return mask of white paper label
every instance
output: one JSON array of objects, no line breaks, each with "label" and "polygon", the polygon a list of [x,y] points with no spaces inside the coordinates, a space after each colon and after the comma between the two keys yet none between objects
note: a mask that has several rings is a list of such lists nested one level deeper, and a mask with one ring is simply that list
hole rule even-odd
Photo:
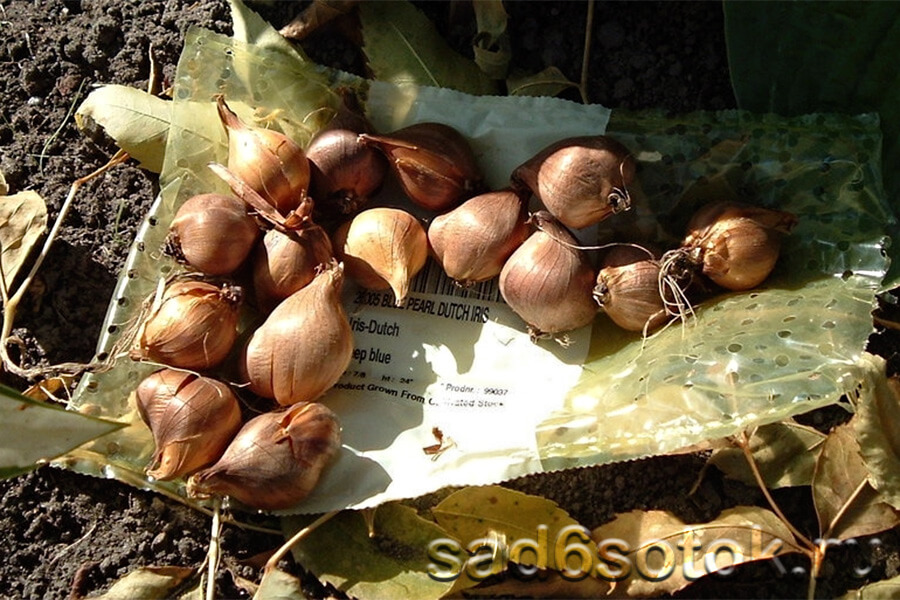
[{"label": "white paper label", "polygon": [[420,494],[423,478],[446,485],[494,482],[533,471],[538,460],[535,426],[561,405],[565,395],[579,377],[589,344],[589,327],[570,333],[566,347],[551,339],[532,343],[522,320],[501,300],[496,279],[465,289],[448,279],[432,260],[413,281],[406,305],[397,308],[392,291],[370,291],[348,284],[344,300],[354,337],[355,351],[348,370],[323,400],[341,415],[346,450],[358,460],[371,460],[382,468],[367,471],[372,480],[363,482],[352,476],[364,470],[348,468],[342,477],[342,464],[351,465],[353,459],[339,460],[324,487],[306,501],[310,510],[316,510],[316,496],[327,496],[331,487],[350,483],[367,498],[361,505],[373,505],[388,497],[394,498]]}]

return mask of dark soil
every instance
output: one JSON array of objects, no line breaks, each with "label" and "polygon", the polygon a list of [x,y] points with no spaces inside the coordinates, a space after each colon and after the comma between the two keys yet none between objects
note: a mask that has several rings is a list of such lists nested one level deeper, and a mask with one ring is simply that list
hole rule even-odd
[{"label": "dark soil", "polygon": [[[0,0],[0,168],[12,190],[33,189],[45,197],[54,218],[73,180],[101,166],[116,149],[108,141],[87,139],[78,132],[69,114],[94,84],[119,83],[146,89],[152,52],[166,82],[172,79],[186,29],[192,24],[227,33],[231,30],[227,0]],[[133,568],[149,564],[197,566],[207,550],[209,518],[172,501],[118,483],[47,468],[0,484],[0,528],[7,539],[0,551],[0,594],[7,597],[60,598],[98,593]],[[128,164],[84,188],[31,294],[18,314],[16,334],[25,343],[21,363],[29,365],[91,360],[109,297],[135,231],[157,191],[156,177]],[[590,100],[614,108],[661,108],[674,113],[735,107],[727,70],[721,4],[713,2],[597,2],[588,82]],[[704,464],[703,456],[689,454],[527,478],[509,485],[556,500],[582,524],[594,528],[617,513],[639,508],[668,509],[687,520],[710,519],[727,506],[763,502],[759,491],[727,480],[710,469],[692,494]],[[515,67],[534,72],[553,64],[574,81],[580,79],[587,4],[580,2],[512,2],[507,2]],[[900,541],[896,532],[887,532],[878,544],[860,543],[860,549],[831,552],[818,587],[819,597],[834,597],[865,582],[895,576],[900,568]],[[727,578],[707,578],[681,592],[680,597],[804,597],[807,577],[779,574],[768,564],[749,565]],[[235,576],[256,579],[258,562],[249,559],[280,545],[282,538],[226,526],[223,541],[225,559],[218,584],[222,597],[247,597],[234,582]],[[332,28],[308,38],[303,47],[317,61],[363,74],[363,60]],[[475,26],[463,3],[420,2],[449,41],[466,52]],[[777,498],[802,529],[814,536],[815,518],[807,489],[782,491]],[[251,5],[278,28],[288,22],[306,3],[266,2]],[[853,576],[853,566],[871,567],[864,579]],[[318,597],[328,593],[310,583],[309,594]],[[21,389],[27,383],[7,376],[5,382]],[[812,422],[825,423],[829,414],[808,417]],[[784,561],[788,568],[805,566],[805,561]]]}]

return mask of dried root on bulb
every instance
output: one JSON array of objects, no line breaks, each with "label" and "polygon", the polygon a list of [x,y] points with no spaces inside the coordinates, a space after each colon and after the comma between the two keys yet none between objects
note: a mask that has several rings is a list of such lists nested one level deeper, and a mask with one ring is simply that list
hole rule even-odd
[{"label": "dried root on bulb", "polygon": [[616,325],[626,330],[647,333],[663,325],[669,318],[659,287],[659,279],[661,267],[659,260],[651,251],[629,245],[617,245],[605,255],[597,277],[593,293],[594,298],[602,309]]}]

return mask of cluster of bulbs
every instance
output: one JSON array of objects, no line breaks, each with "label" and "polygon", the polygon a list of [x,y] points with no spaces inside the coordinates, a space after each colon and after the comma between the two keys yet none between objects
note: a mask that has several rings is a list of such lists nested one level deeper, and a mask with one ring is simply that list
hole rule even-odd
[{"label": "cluster of bulbs", "polygon": [[[659,326],[673,316],[665,281],[683,282],[701,275],[728,289],[750,289],[766,278],[777,260],[781,236],[794,225],[790,214],[730,203],[710,204],[693,217],[682,246],[659,256],[628,243],[608,251],[598,272],[570,230],[588,227],[630,207],[629,187],[638,166],[625,146],[608,136],[572,137],[550,145],[514,170],[507,189],[488,191],[467,139],[448,125],[424,122],[384,135],[375,134],[348,90],[337,116],[304,149],[282,133],[246,125],[218,96],[217,110],[228,135],[228,164],[209,166],[230,185],[234,195],[204,193],[184,201],[171,224],[165,250],[187,266],[188,272],[170,281],[146,312],[131,357],[167,365],[141,382],[135,395],[139,413],[152,431],[157,450],[147,473],[159,480],[186,477],[189,494],[230,496],[251,507],[273,511],[294,506],[308,495],[340,448],[340,427],[334,412],[317,400],[336,383],[351,362],[354,338],[340,297],[345,276],[366,289],[392,290],[397,306],[405,304],[411,280],[432,256],[450,278],[465,286],[498,277],[502,298],[524,320],[533,339],[559,335],[590,323],[601,309],[625,329],[640,331]],[[234,355],[238,380],[253,393],[280,405],[244,422],[238,399],[230,386],[208,375],[219,367]],[[366,206],[390,172],[413,203],[435,214],[428,225],[402,208]],[[235,350],[243,287],[250,287],[262,321]],[[527,211],[532,195],[545,210]]]}]

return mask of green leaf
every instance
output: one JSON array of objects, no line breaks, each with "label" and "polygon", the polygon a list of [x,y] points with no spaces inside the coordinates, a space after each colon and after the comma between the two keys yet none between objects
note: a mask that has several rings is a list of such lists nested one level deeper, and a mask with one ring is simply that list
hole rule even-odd
[{"label": "green leaf", "polygon": [[149,566],[135,569],[114,583],[106,593],[98,597],[98,600],[120,600],[124,598],[139,598],[143,600],[162,600],[173,597],[173,595],[187,580],[194,573],[194,569],[174,566]]},{"label": "green leaf", "polygon": [[[375,514],[374,535],[370,537],[363,515],[355,511],[345,511],[323,524],[293,548],[294,559],[322,580],[361,600],[391,600],[397,598],[429,600],[441,597],[452,586],[452,581],[438,581],[429,576],[429,547],[434,541],[448,538],[447,533],[432,522],[419,517],[413,509],[396,503],[379,506]],[[289,517],[283,520],[286,536],[290,536],[308,523],[301,518]]]},{"label": "green leaf", "polygon": [[[556,565],[553,548],[562,531],[586,530],[582,527],[554,502],[544,498],[526,494],[498,486],[466,487],[450,495],[431,510],[436,522],[466,546],[475,540],[492,536],[499,536],[511,547],[509,561],[534,566],[536,555],[534,548],[544,548],[545,555],[538,555],[537,564],[540,569],[551,568],[559,570],[562,566]],[[521,554],[513,549],[517,543],[526,541],[531,550],[523,546]]]},{"label": "green leaf", "polygon": [[578,84],[566,78],[562,71],[556,67],[551,66],[536,74],[510,76],[507,82],[508,96],[555,96],[569,88],[577,88]]},{"label": "green leaf", "polygon": [[[750,438],[750,447],[765,484],[770,489],[785,487],[811,485],[816,463],[825,435],[812,428],[789,421],[780,423],[775,423],[759,427]],[[716,450],[710,458],[710,464],[719,468],[729,478],[738,480],[749,485],[756,485],[756,481],[743,453],[739,448],[730,447]]]},{"label": "green leaf", "polygon": [[448,88],[477,95],[496,93],[496,85],[474,62],[456,53],[437,32],[431,22],[408,1],[390,2],[363,2],[359,5],[364,41],[363,50],[367,57],[369,66],[376,79],[400,85],[409,84]]},{"label": "green leaf", "polygon": [[131,156],[140,162],[141,166],[152,172],[159,173],[162,168],[166,142],[171,118],[171,102],[137,89],[122,85],[105,85],[91,92],[78,109],[74,117],[79,129],[93,135],[99,127]]},{"label": "green leaf", "polygon": [[32,469],[83,444],[121,428],[121,424],[86,416],[51,405],[35,401],[6,386],[0,385],[0,477],[4,478],[19,475]]},{"label": "green leaf", "polygon": [[[840,1],[825,3],[787,2],[724,2],[725,28],[730,73],[739,107],[758,112],[773,112],[787,116],[818,112],[860,113],[877,111],[880,115],[884,134],[883,156],[885,165],[900,165],[900,80],[896,76],[895,58],[900,52],[900,3]],[[900,197],[900,176],[895,168],[886,168],[884,172],[885,187],[897,210]],[[894,245],[890,251],[894,260],[884,288],[891,288],[900,282],[900,261],[897,254],[900,246]]]},{"label": "green leaf", "polygon": [[854,423],[847,423],[834,429],[827,437],[818,460],[812,485],[813,497],[823,538],[844,540],[869,535],[892,528],[900,523],[896,512],[883,501],[867,480],[868,472],[860,454],[860,448],[853,431]]},{"label": "green leaf", "polygon": [[753,561],[775,559],[782,554],[801,551],[789,529],[773,512],[757,507],[742,506],[723,511],[715,521],[701,524],[686,524],[670,512],[636,510],[619,515],[613,521],[595,529],[591,536],[598,546],[603,562],[601,575],[609,579],[617,579],[616,593],[621,585],[629,597],[651,597],[680,590],[697,579],[716,572],[726,575],[733,566]]},{"label": "green leaf", "polygon": [[259,586],[256,592],[253,596],[253,600],[305,600],[306,596],[303,593],[301,583],[299,579],[289,574],[277,569],[265,571]]},{"label": "green leaf", "polygon": [[0,270],[2,270],[3,283],[9,288],[34,245],[47,228],[47,210],[45,202],[40,195],[32,191],[25,191],[9,196],[0,196]]},{"label": "green leaf", "polygon": [[863,353],[868,365],[865,379],[860,387],[857,405],[857,417],[853,420],[861,455],[869,471],[869,479],[874,487],[881,493],[884,500],[896,508],[900,508],[900,419],[896,419],[900,411],[900,380],[894,377],[888,378],[885,371],[885,361],[879,356]]}]

